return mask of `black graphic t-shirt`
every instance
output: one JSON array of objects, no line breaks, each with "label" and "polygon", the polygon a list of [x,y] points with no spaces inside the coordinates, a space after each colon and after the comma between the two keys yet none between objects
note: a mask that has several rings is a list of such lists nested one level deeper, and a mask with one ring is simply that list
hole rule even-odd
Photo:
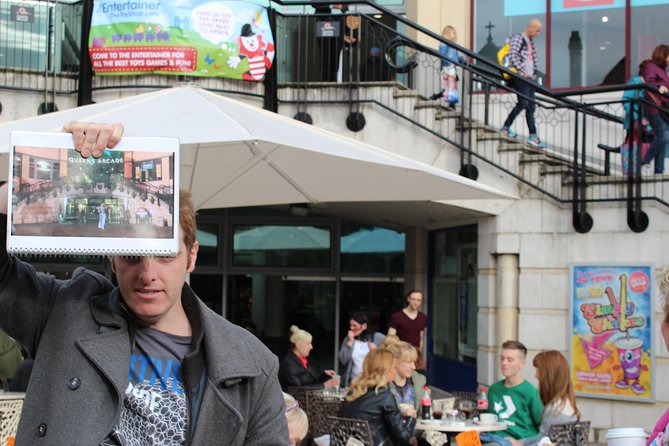
[{"label": "black graphic t-shirt", "polygon": [[138,327],[135,345],[131,358],[129,372],[129,382],[119,423],[101,446],[115,445],[128,446],[159,445],[184,445],[187,433],[187,403],[181,371],[181,360],[191,349],[191,337],[177,336],[146,327]]}]

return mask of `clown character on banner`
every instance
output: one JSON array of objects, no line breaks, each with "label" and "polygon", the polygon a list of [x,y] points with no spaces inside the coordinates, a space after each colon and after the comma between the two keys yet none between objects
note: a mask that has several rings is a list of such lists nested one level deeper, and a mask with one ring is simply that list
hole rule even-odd
[{"label": "clown character on banner", "polygon": [[248,71],[244,72],[242,79],[247,80],[262,81],[266,72],[271,66],[275,51],[274,43],[268,43],[264,42],[261,36],[254,33],[250,24],[244,24],[241,29],[241,33],[237,40],[239,47],[239,55],[228,57],[227,64],[231,69],[236,69],[243,59],[247,59],[249,67]]}]

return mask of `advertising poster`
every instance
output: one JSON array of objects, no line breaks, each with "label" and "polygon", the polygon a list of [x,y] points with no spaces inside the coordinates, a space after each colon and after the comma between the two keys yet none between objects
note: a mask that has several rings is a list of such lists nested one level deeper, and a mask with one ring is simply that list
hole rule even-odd
[{"label": "advertising poster", "polygon": [[271,68],[275,52],[274,42],[266,9],[261,6],[242,1],[224,0],[95,0],[89,40],[90,61],[97,75],[150,74],[172,74],[262,81],[267,71]]},{"label": "advertising poster", "polygon": [[654,308],[651,277],[653,270],[651,265],[631,266],[607,266],[575,265],[571,267],[572,313],[573,327],[571,343],[571,357],[572,377],[577,395],[614,399],[623,399],[651,401],[653,393],[653,378],[652,324]]}]

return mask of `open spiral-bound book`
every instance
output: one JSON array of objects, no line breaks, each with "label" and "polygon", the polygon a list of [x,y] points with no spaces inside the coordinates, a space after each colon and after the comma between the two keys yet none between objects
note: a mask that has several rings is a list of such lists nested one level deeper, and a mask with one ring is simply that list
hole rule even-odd
[{"label": "open spiral-bound book", "polygon": [[84,158],[74,149],[72,135],[60,133],[15,132],[11,133],[10,183],[8,202],[7,248],[9,253],[46,254],[155,255],[164,256],[177,255],[179,245],[179,142],[177,138],[124,137],[114,150],[106,150],[100,158]]}]

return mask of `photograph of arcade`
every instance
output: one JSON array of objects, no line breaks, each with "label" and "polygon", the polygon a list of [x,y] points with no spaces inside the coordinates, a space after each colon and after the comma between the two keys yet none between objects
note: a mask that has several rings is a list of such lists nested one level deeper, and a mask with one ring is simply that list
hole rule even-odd
[{"label": "photograph of arcade", "polygon": [[106,151],[100,159],[84,158],[74,149],[25,147],[16,147],[14,151],[12,203],[12,235],[23,236],[130,237],[173,238],[174,180],[174,154],[169,152],[143,151]]}]

